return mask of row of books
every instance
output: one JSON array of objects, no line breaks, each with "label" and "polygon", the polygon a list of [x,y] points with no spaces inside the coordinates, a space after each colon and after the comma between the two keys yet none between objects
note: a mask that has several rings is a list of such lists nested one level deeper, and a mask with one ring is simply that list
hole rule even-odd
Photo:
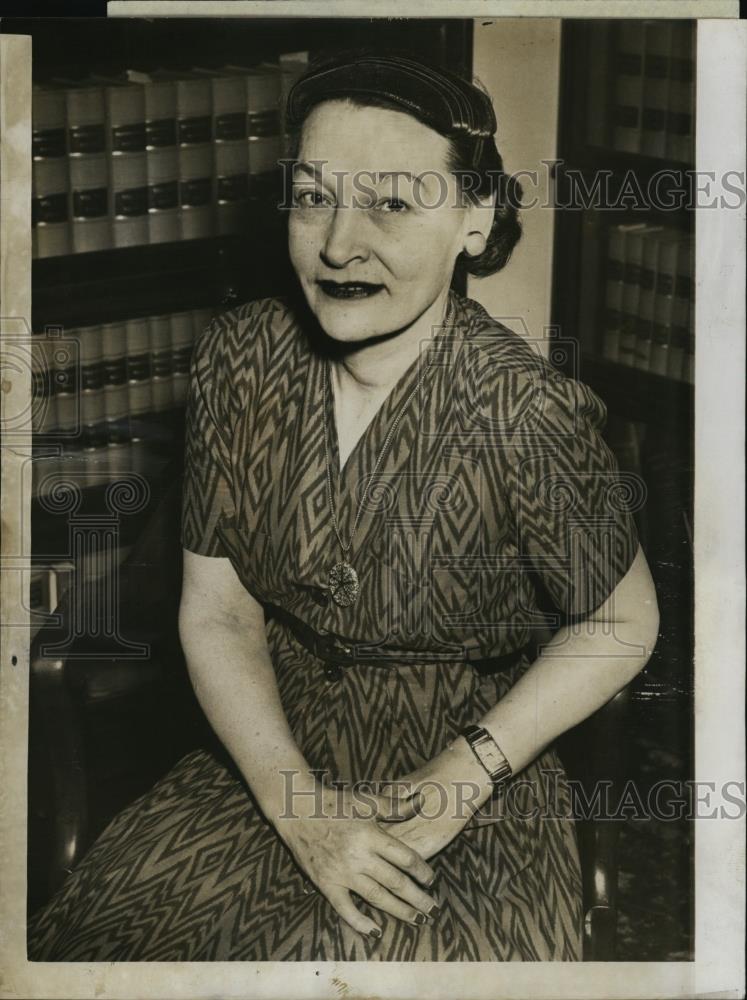
[{"label": "row of books", "polygon": [[591,24],[588,139],[593,145],[610,146],[617,151],[640,154],[687,163],[692,161],[694,128],[694,21],[622,19],[617,22],[596,21]]},{"label": "row of books", "polygon": [[141,317],[71,330],[57,336],[47,333],[37,339],[37,348],[34,352],[34,390],[33,429],[37,439],[60,442],[63,446],[90,447],[108,443],[119,444],[133,440],[145,417],[184,406],[188,395],[190,363],[195,336],[210,322],[210,310],[194,310],[146,317]]},{"label": "row of books", "polygon": [[607,359],[679,380],[694,382],[694,293],[692,240],[688,235],[670,227],[637,223],[611,226],[608,233],[602,354]]},{"label": "row of books", "polygon": [[33,189],[32,194],[33,254],[42,257],[204,237],[239,231],[248,199],[267,190],[267,178],[277,174],[277,162],[287,151],[284,110],[288,89],[308,64],[307,53],[289,53],[275,63],[249,67],[226,66],[221,71],[196,68],[182,73],[160,70],[147,74],[134,71],[112,78],[92,76],[80,81],[63,80],[33,89],[32,112]]}]

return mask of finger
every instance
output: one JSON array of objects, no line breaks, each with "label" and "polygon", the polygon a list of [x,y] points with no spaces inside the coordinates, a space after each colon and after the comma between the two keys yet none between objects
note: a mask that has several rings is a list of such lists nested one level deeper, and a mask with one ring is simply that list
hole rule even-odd
[{"label": "finger", "polygon": [[343,920],[345,920],[352,929],[361,934],[367,935],[373,940],[378,940],[382,934],[381,928],[375,921],[361,913],[351,898],[350,892],[346,889],[338,888],[324,894]]},{"label": "finger", "polygon": [[395,866],[427,888],[433,885],[436,877],[436,870],[420,856],[416,850],[381,829],[383,836],[377,843],[377,852],[381,857]]},{"label": "finger", "polygon": [[427,922],[427,914],[400,898],[379,882],[365,873],[361,873],[354,887],[355,891],[373,906],[399,919],[416,926],[421,926]]},{"label": "finger", "polygon": [[400,869],[388,863],[381,859],[370,868],[366,869],[366,874],[416,910],[430,916],[435,916],[438,911],[438,900],[420,887],[416,881]]}]

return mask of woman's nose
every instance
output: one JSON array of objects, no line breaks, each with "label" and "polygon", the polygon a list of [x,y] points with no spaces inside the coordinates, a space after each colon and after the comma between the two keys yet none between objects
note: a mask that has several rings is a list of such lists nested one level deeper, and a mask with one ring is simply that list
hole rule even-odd
[{"label": "woman's nose", "polygon": [[331,267],[341,268],[353,260],[365,260],[369,254],[365,244],[365,213],[355,207],[339,206],[334,209],[320,254],[323,261]]}]

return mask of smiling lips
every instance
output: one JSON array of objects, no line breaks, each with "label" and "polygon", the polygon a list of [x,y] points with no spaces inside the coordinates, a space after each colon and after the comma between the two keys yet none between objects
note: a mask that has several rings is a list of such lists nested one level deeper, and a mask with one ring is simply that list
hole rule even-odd
[{"label": "smiling lips", "polygon": [[317,284],[326,295],[332,298],[339,299],[346,299],[367,298],[381,291],[384,286],[380,284],[374,284],[366,282],[337,282],[329,280],[318,280]]}]

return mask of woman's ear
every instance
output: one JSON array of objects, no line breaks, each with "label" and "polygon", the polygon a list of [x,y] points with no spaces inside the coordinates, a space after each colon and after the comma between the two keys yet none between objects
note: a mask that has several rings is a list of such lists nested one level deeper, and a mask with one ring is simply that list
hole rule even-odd
[{"label": "woman's ear", "polygon": [[496,198],[495,193],[470,203],[467,209],[465,224],[464,249],[469,256],[478,256],[483,253],[487,245],[487,241],[494,222]]}]

